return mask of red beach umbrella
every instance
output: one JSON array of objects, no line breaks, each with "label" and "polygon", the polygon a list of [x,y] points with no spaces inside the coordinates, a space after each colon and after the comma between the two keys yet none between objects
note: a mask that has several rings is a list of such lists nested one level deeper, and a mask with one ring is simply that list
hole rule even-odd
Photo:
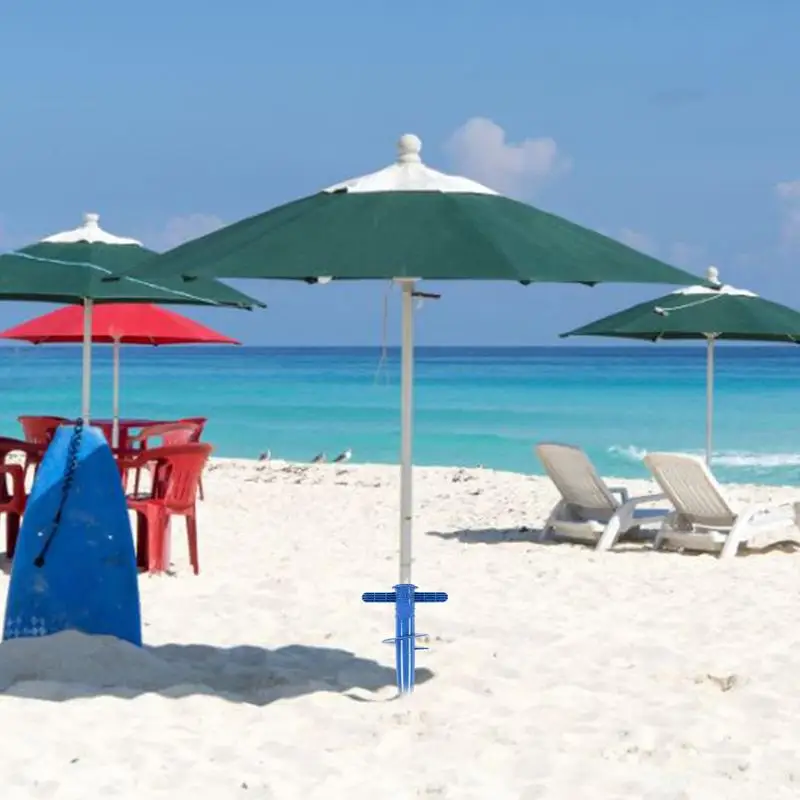
[{"label": "red beach umbrella", "polygon": [[[241,344],[237,340],[223,335],[180,314],[152,304],[118,304],[110,303],[97,305],[93,310],[91,339],[93,343],[111,343],[114,349],[114,386],[113,393],[114,443],[118,442],[120,344],[152,345],[211,344]],[[67,306],[37,317],[0,333],[0,338],[25,341],[35,344],[52,343],[81,343],[83,339],[83,309],[79,306]]]}]

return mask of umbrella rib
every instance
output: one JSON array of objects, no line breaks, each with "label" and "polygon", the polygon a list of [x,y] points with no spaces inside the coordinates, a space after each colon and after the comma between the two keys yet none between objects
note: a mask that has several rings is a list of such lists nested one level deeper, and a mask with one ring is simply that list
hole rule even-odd
[{"label": "umbrella rib", "polygon": [[[124,276],[118,276],[123,280],[129,281],[159,291],[165,291],[177,296],[200,301],[205,304],[212,305],[222,305],[219,301],[213,300],[179,290],[173,289],[149,282],[145,280],[126,275]],[[73,267],[83,267],[99,271],[109,276],[113,274],[111,270],[89,262],[77,262],[39,257],[20,251],[16,251],[11,254],[42,263],[47,263]]]},{"label": "umbrella rib", "polygon": [[20,251],[15,251],[10,254],[20,257],[42,263],[56,264],[65,266],[86,267],[100,271],[106,274],[111,274],[111,270],[88,262],[77,262],[55,259],[44,258]]},{"label": "umbrella rib", "polygon": [[660,311],[669,314],[675,311],[679,311],[696,307],[721,298],[725,295],[719,294],[715,294],[692,302],[687,303],[682,305],[666,307],[667,308],[661,307]]}]

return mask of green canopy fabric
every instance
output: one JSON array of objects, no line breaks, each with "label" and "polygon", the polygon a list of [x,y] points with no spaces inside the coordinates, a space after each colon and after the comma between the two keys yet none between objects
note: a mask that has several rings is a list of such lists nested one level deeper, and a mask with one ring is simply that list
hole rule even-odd
[{"label": "green canopy fabric", "polygon": [[783,305],[765,299],[749,291],[723,285],[695,286],[677,290],[667,295],[645,302],[590,323],[561,336],[597,336],[657,341],[663,339],[676,340],[705,339],[709,338],[748,341],[782,341],[795,343],[800,340],[800,312]]},{"label": "green canopy fabric", "polygon": [[[0,255],[0,300],[58,302],[84,305],[82,417],[88,421],[90,412],[91,374],[91,327],[92,307],[94,303],[146,303],[227,306],[244,309],[264,307],[263,303],[216,280],[205,278],[189,281],[158,276],[151,279],[121,277],[121,273],[157,255],[135,240],[116,236],[100,228],[98,214],[86,214],[82,225],[75,229],[56,234],[18,251]],[[118,277],[113,281],[103,280],[110,276]]]},{"label": "green canopy fabric", "polygon": [[500,194],[467,178],[443,174],[426,166],[420,158],[420,138],[409,134],[400,138],[398,161],[383,170],[334,185],[323,191],[241,221],[180,246],[134,269],[130,274],[143,279],[189,277],[288,279],[323,283],[329,280],[397,280],[402,286],[400,569],[400,584],[411,584],[413,331],[414,280],[509,280],[524,283],[538,282],[595,284],[603,282],[655,283],[685,285],[696,283],[698,278],[604,236]]},{"label": "green canopy fabric", "polygon": [[705,340],[707,344],[707,396],[706,459],[709,464],[712,457],[713,417],[714,345],[717,340],[729,340],[800,343],[800,312],[783,305],[765,299],[750,291],[720,284],[717,270],[713,267],[708,270],[708,284],[679,289],[667,295],[645,302],[595,321],[560,336],[592,336],[656,341],[663,340]]},{"label": "green canopy fabric", "polygon": [[219,281],[206,278],[192,281],[156,276],[146,280],[129,278],[112,281],[103,281],[108,276],[121,274],[154,257],[156,253],[143,247],[135,240],[114,236],[99,228],[97,214],[87,214],[81,227],[56,235],[17,251],[0,255],[0,299],[69,303],[81,303],[85,298],[96,303],[113,302],[139,302],[196,305],[221,305],[247,309],[265,306],[261,302]]},{"label": "green canopy fabric", "polygon": [[398,162],[376,173],[338,184],[318,193],[243,220],[182,245],[133,270],[141,278],[195,276],[313,280],[322,277],[353,279],[509,280],[525,282],[582,283],[620,282],[686,285],[697,282],[698,278],[591,230],[499,194],[469,179],[442,174],[425,166],[420,159],[421,141],[409,134],[400,140]]}]

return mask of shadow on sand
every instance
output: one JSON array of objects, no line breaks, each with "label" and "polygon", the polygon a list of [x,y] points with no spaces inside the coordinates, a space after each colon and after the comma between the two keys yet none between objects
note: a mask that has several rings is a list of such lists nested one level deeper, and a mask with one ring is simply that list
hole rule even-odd
[{"label": "shadow on sand", "polygon": [[[446,532],[428,531],[427,535],[446,540],[453,540],[466,544],[489,544],[514,543],[532,545],[541,547],[565,545],[581,546],[582,543],[568,540],[554,535],[543,541],[539,541],[542,529],[523,526],[518,528],[508,528],[462,529]],[[654,538],[654,532],[640,531],[629,531],[619,537],[615,546],[610,552],[653,551],[651,546]],[[592,544],[586,544],[586,549],[592,549]]]},{"label": "shadow on sand", "polygon": [[544,546],[558,544],[557,540],[551,539],[541,542],[537,541],[541,533],[541,529],[523,526],[518,528],[500,529],[496,528],[474,529],[463,529],[446,532],[438,531],[428,531],[427,535],[446,540],[453,540],[468,544],[490,544],[511,543],[534,544]]},{"label": "shadow on sand", "polygon": [[[111,637],[91,637],[70,631],[47,637],[11,640],[0,644],[0,691],[7,696],[57,701],[104,696],[128,699],[147,693],[156,693],[168,698],[180,698],[195,695],[217,696],[230,702],[264,706],[276,701],[319,692],[335,692],[359,701],[391,699],[383,695],[377,698],[363,696],[395,685],[395,670],[341,649],[291,644],[274,650],[254,646],[222,647],[172,644],[139,648]],[[430,670],[417,668],[417,684],[425,683],[434,676]]]},{"label": "shadow on sand", "polygon": [[[583,546],[588,550],[594,549],[592,544],[572,541],[555,536],[544,541],[538,541],[542,529],[523,527],[518,528],[500,529],[491,528],[481,529],[463,529],[446,532],[428,531],[427,535],[446,540],[452,540],[467,544],[482,544],[521,543],[540,547],[564,545]],[[632,530],[621,535],[613,547],[605,552],[609,554],[643,554],[654,555],[709,556],[709,552],[681,550],[664,547],[657,550],[653,547],[655,531],[642,529],[638,531]],[[739,556],[762,555],[775,552],[784,553],[792,553],[800,551],[800,543],[793,540],[772,542],[764,547],[756,548],[741,547]]]},{"label": "shadow on sand", "polygon": [[[174,644],[138,647],[110,636],[91,636],[71,630],[47,636],[15,639],[0,643],[0,691],[3,695],[54,701],[103,696],[130,699],[150,692],[174,699],[195,695],[215,696],[236,703],[264,706],[274,701],[320,692],[334,692],[362,701],[389,699],[382,693],[377,699],[369,694],[397,685],[394,669],[341,649],[293,644],[271,650],[256,646],[218,647],[202,644]],[[104,490],[91,484],[81,496],[69,495],[65,503],[63,520],[48,552],[47,565],[68,566],[75,586],[96,585],[98,575],[109,572],[96,558],[85,557],[87,544],[79,539],[86,527],[86,512],[105,501],[92,495]],[[37,478],[36,514],[25,519],[14,560],[29,559],[32,564],[42,545],[35,537],[36,526],[53,519],[62,499],[64,476],[51,474],[49,484],[41,485],[44,468]],[[78,462],[76,480],[96,462],[98,472],[110,454],[99,447]],[[416,680],[419,685],[434,676],[431,670],[417,669]],[[132,538],[123,548],[123,558],[133,560]],[[0,569],[8,575],[12,563],[1,557]],[[84,546],[78,560],[73,552],[77,541]],[[135,588],[136,576],[131,573],[131,586]],[[120,570],[115,569],[112,578],[117,581]],[[120,492],[119,501],[124,513],[124,503]],[[66,625],[74,622],[67,614]],[[138,603],[135,595],[127,599]],[[32,621],[39,617],[33,610]]]}]

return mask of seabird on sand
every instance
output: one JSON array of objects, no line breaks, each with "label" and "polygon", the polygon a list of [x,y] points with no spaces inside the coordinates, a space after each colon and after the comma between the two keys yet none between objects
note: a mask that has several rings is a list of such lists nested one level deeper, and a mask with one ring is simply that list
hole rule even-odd
[{"label": "seabird on sand", "polygon": [[323,451],[314,457],[311,462],[313,464],[326,463],[326,455]]},{"label": "seabird on sand", "polygon": [[334,459],[333,463],[346,463],[351,459],[352,455],[352,450],[349,448],[342,452]]}]

